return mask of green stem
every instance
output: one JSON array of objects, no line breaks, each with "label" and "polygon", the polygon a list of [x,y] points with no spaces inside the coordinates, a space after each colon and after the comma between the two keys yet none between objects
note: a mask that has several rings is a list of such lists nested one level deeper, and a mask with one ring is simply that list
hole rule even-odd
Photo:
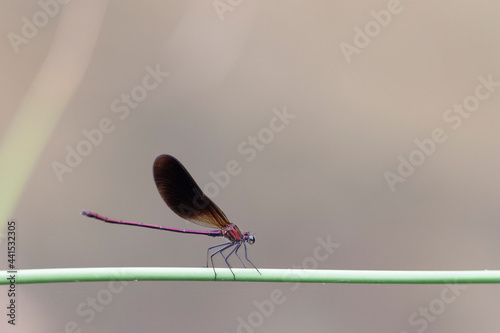
[{"label": "green stem", "polygon": [[[455,283],[500,283],[500,271],[392,271],[346,270],[311,270],[289,269],[260,269],[261,275],[254,269],[233,269],[237,281],[258,282],[317,283],[364,283],[387,284],[432,284]],[[210,268],[170,268],[148,267],[131,267],[129,268],[71,268],[49,269],[31,269],[12,271],[0,271],[0,284],[9,284],[14,281],[8,280],[15,274],[15,284],[75,282],[112,281],[214,281],[214,271]],[[233,277],[228,268],[217,268],[217,281],[233,281]]]}]

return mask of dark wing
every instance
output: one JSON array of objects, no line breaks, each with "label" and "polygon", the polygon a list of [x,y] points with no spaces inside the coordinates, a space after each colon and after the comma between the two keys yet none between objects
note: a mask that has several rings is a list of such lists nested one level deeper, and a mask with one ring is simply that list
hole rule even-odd
[{"label": "dark wing", "polygon": [[207,197],[203,193],[192,177],[180,162],[172,156],[168,155],[161,155],[156,158],[153,167],[153,174],[155,182],[161,196],[168,206],[180,217],[202,226],[221,229],[229,225],[229,221],[225,215],[216,204]]}]

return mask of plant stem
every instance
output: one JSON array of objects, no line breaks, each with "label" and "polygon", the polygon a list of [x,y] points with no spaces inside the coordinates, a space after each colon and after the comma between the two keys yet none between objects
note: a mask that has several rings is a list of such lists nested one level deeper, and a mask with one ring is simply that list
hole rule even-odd
[{"label": "plant stem", "polygon": [[[261,275],[254,269],[238,269],[234,268],[233,271],[236,277],[236,281],[257,282],[315,283],[354,283],[377,284],[432,284],[455,283],[500,283],[500,271],[399,271],[349,270],[312,270],[290,269],[260,269]],[[44,269],[29,269],[13,271],[0,271],[0,284],[9,284],[14,281],[9,280],[14,274],[15,284],[71,282],[120,281],[214,281],[214,271],[210,268],[189,268],[175,267],[171,268],[149,267],[132,267],[126,268],[110,267],[108,268],[66,268]],[[217,281],[233,281],[233,276],[228,268],[217,268]]]}]

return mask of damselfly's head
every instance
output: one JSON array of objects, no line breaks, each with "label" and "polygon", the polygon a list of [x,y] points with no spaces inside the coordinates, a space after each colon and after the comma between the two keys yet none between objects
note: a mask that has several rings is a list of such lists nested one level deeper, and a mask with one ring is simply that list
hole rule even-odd
[{"label": "damselfly's head", "polygon": [[254,234],[252,234],[248,232],[244,232],[243,237],[244,235],[244,240],[248,242],[251,245],[255,243],[255,238]]}]

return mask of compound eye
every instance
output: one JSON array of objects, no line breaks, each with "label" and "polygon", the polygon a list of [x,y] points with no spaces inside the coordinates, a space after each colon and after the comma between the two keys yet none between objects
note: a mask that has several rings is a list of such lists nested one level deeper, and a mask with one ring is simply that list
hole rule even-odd
[{"label": "compound eye", "polygon": [[255,240],[255,236],[253,235],[249,235],[248,240],[248,242],[250,245],[254,244]]}]

